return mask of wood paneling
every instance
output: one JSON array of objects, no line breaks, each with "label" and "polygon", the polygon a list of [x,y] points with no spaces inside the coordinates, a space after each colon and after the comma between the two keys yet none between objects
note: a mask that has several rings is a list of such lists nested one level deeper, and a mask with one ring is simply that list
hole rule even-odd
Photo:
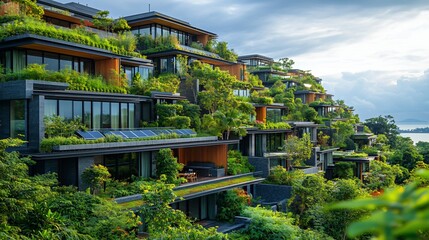
[{"label": "wood paneling", "polygon": [[256,116],[256,120],[261,121],[265,123],[266,123],[266,107],[257,107],[255,108]]},{"label": "wood paneling", "polygon": [[230,75],[231,75],[235,76],[237,80],[241,80],[242,72],[244,75],[244,68],[242,64],[234,64],[232,65],[225,65],[219,66],[220,69],[226,71],[228,71]]},{"label": "wood paneling", "polygon": [[20,13],[20,11],[19,4],[15,2],[8,2],[0,4],[0,15],[19,15]]},{"label": "wood paneling", "polygon": [[118,86],[120,85],[119,78],[118,74],[120,70],[119,65],[120,64],[119,59],[113,58],[112,59],[98,60],[95,63],[95,72],[97,75],[101,75],[106,79],[108,80],[108,83],[113,85]]},{"label": "wood paneling", "polygon": [[215,146],[198,147],[188,148],[181,148],[177,149],[177,156],[179,163],[187,164],[189,162],[208,162],[213,163],[217,166],[224,166],[226,171],[227,167],[227,145],[217,145]]}]

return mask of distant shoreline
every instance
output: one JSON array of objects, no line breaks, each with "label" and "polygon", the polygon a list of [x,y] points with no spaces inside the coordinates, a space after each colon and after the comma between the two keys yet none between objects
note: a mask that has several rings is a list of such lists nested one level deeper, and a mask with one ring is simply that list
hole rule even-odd
[{"label": "distant shoreline", "polygon": [[425,127],[423,128],[407,129],[399,129],[398,132],[401,133],[429,133],[429,127]]}]

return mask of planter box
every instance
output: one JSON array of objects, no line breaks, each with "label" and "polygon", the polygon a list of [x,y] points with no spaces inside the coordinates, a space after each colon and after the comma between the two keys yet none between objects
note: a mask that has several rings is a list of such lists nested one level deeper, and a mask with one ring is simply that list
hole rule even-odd
[{"label": "planter box", "polygon": [[213,177],[221,177],[225,176],[225,168],[216,168],[214,169],[210,169],[210,175]]},{"label": "planter box", "polygon": [[90,144],[66,145],[62,145],[53,147],[53,151],[61,151],[78,150],[101,149],[109,148],[128,147],[141,146],[158,145],[162,144],[181,143],[193,142],[210,141],[217,141],[219,137],[213,136],[208,137],[204,137],[184,138],[166,139],[154,140],[136,141],[122,142],[98,143]]}]

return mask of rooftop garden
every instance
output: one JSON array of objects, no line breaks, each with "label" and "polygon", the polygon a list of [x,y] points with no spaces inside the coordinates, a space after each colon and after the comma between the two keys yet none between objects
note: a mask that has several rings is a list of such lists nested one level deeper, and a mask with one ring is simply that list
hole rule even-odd
[{"label": "rooftop garden", "polygon": [[98,92],[123,93],[127,93],[128,89],[126,85],[126,79],[121,75],[116,73],[116,76],[119,80],[121,86],[114,85],[112,84],[108,84],[109,80],[105,80],[100,76],[94,76],[84,73],[80,73],[70,69],[64,69],[60,71],[50,71],[45,69],[45,65],[31,64],[28,67],[18,72],[10,73],[11,72],[4,73],[4,71],[0,71],[0,82],[10,81],[17,80],[43,80],[47,81],[68,83],[69,85],[68,90],[76,90]]},{"label": "rooftop garden", "polygon": [[266,123],[260,121],[256,121],[255,124],[255,126],[262,130],[279,129],[291,129],[291,127],[288,123],[284,122],[271,122],[267,121]]},{"label": "rooftop garden", "polygon": [[99,35],[87,30],[84,26],[79,26],[73,29],[58,27],[48,23],[41,19],[40,16],[36,17],[29,15],[6,15],[0,17],[0,21],[4,23],[0,27],[0,41],[4,41],[6,38],[24,34],[33,34],[45,37],[81,44],[106,50],[116,54],[141,58],[146,58],[135,51],[136,47],[136,40],[134,36],[131,32],[120,32],[119,34],[104,38],[100,37]]},{"label": "rooftop garden", "polygon": [[220,59],[235,62],[237,61],[237,56],[232,49],[228,49],[227,42],[220,42],[210,41],[207,45],[203,47],[201,43],[192,42],[189,46],[181,45],[176,37],[172,36],[162,37],[158,37],[154,38],[150,35],[141,35],[137,37],[137,47],[142,54],[150,54],[170,50],[180,50],[208,57]]}]

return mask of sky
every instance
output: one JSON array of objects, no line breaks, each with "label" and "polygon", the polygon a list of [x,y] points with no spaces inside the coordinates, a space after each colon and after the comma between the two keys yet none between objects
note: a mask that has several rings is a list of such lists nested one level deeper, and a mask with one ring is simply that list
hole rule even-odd
[{"label": "sky", "polygon": [[[314,75],[322,78],[325,89],[337,99],[344,100],[347,105],[353,106],[362,121],[372,117],[391,115],[399,122],[408,119],[429,121],[429,55],[429,0],[362,0],[358,1],[346,0],[302,0],[298,1],[280,0],[126,0],[116,1],[80,0],[79,3],[103,10],[109,10],[112,17],[126,16],[149,11],[156,11],[188,22],[193,26],[218,34],[218,41],[226,41],[238,55],[259,54],[277,59],[287,57],[295,61],[294,68],[311,71]],[[71,1],[59,0],[64,3]]]}]

